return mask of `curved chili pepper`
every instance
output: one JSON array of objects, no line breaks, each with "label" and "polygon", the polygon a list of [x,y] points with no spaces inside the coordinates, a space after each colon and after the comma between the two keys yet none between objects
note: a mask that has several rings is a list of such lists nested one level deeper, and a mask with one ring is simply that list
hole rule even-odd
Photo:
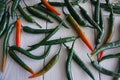
[{"label": "curved chili pepper", "polygon": [[97,38],[95,39],[97,39],[96,42],[96,47],[100,42],[101,44],[101,42],[103,39],[105,31],[104,26],[105,28],[103,17],[102,10],[100,8],[100,24],[99,25],[102,31],[103,32],[98,32]]},{"label": "curved chili pepper", "polygon": [[21,6],[21,5],[18,4],[17,8],[18,10],[26,21],[33,23],[34,23],[40,27],[41,29],[42,26],[37,23],[32,17],[25,13]]},{"label": "curved chili pepper", "polygon": [[92,66],[100,72],[107,75],[115,77],[120,77],[120,74],[118,73],[113,72],[107,69],[106,69],[99,65],[97,61],[91,61]]},{"label": "curved chili pepper", "polygon": [[64,0],[65,4],[66,4],[67,8],[68,9],[70,13],[77,22],[79,25],[85,26],[89,26],[87,22],[80,16],[79,16],[73,8],[72,4],[68,1],[70,0]]},{"label": "curved chili pepper", "polygon": [[102,31],[98,24],[92,19],[91,19],[86,10],[79,5],[80,10],[86,20],[92,25],[94,26],[92,27],[95,27],[99,32],[103,32]]},{"label": "curved chili pepper", "polygon": [[5,11],[6,4],[5,4],[3,0],[1,3],[0,1],[0,23],[1,21]]},{"label": "curved chili pepper", "polygon": [[74,28],[78,34],[78,35],[87,46],[92,52],[94,49],[92,45],[85,34],[82,30],[79,25],[70,14],[66,14],[68,15],[67,19],[72,26],[73,28],[74,26]]},{"label": "curved chili pepper", "polygon": [[11,8],[11,12],[12,18],[14,17],[14,13],[17,7],[21,0],[13,0],[13,3]]},{"label": "curved chili pepper", "polygon": [[98,61],[101,62],[107,59],[116,58],[120,58],[120,53],[115,53],[117,54],[110,54],[103,57],[102,58],[102,59]]},{"label": "curved chili pepper", "polygon": [[34,78],[42,75],[49,71],[56,63],[58,61],[60,52],[61,50],[61,46],[57,54],[54,56],[52,58],[45,66],[45,67],[36,73],[28,77],[30,78]]},{"label": "curved chili pepper", "polygon": [[[120,61],[120,57],[118,61],[118,62],[117,66],[118,64],[118,71],[116,72],[120,73],[120,63],[119,65]],[[118,77],[113,77],[113,80],[119,80],[120,78]]]},{"label": "curved chili pepper", "polygon": [[16,46],[20,47],[21,45],[21,30],[22,32],[21,20],[19,18],[16,22]]},{"label": "curved chili pepper", "polygon": [[[110,23],[109,28],[109,32],[106,34],[108,34],[104,43],[105,45],[105,43],[109,43],[112,37],[115,30],[114,27],[114,18],[112,6],[111,7],[111,12],[109,18],[109,25]],[[103,58],[102,57],[104,56],[104,51],[102,51],[102,53],[100,55],[99,60]]]},{"label": "curved chili pepper", "polygon": [[34,29],[27,26],[23,26],[23,31],[28,32],[26,33],[38,34],[42,33],[41,34],[45,33],[49,33],[53,31],[55,28],[51,29]]},{"label": "curved chili pepper", "polygon": [[9,55],[22,67],[26,70],[33,74],[34,74],[34,71],[21,60],[10,47],[9,49]]},{"label": "curved chili pepper", "polygon": [[[73,49],[73,55],[72,59],[85,71],[93,80],[95,80],[95,79],[92,73],[89,69],[85,64],[76,53]],[[70,49],[67,45],[66,45],[64,43],[64,45],[68,51],[69,53]]]},{"label": "curved chili pepper", "polygon": [[33,7],[26,6],[27,11],[31,14],[36,17],[47,21],[51,23],[53,23],[53,21],[51,19],[37,11],[32,8]]},{"label": "curved chili pepper", "polygon": [[120,40],[116,41],[109,43],[104,44],[95,50],[91,53],[91,56],[93,56],[104,50],[114,48],[120,47]]},{"label": "curved chili pepper", "polygon": [[[63,2],[64,3],[60,2],[49,2],[50,4],[54,6],[61,7],[65,6],[67,5]],[[79,4],[81,0],[77,0],[73,2],[69,2],[74,6]]]},{"label": "curved chili pepper", "polygon": [[73,49],[75,41],[74,41],[70,50],[68,56],[66,63],[66,72],[68,80],[73,80],[71,69],[71,64],[73,56]]},{"label": "curved chili pepper", "polygon": [[[52,12],[48,11],[47,9],[42,6],[37,4],[38,5],[35,5],[32,7],[43,12],[47,14],[53,18],[60,23],[63,21],[60,17]],[[67,24],[66,24],[64,21],[62,25],[66,28],[69,28]]]},{"label": "curved chili pepper", "polygon": [[4,72],[6,64],[7,57],[8,51],[8,45],[10,44],[8,44],[10,36],[15,26],[15,24],[13,22],[8,28],[6,32],[7,32],[4,39],[3,46],[3,50],[2,63],[2,68],[1,66],[2,72]]},{"label": "curved chili pepper", "polygon": [[24,49],[20,47],[14,46],[9,47],[14,51],[14,50],[19,52],[24,55],[32,59],[34,59],[38,60],[43,59],[48,56],[49,53],[51,48],[51,44],[46,51],[45,52],[45,53],[39,56],[34,55],[30,53]]},{"label": "curved chili pepper", "polygon": [[52,32],[48,35],[41,41],[38,43],[31,46],[29,47],[32,47],[27,50],[29,51],[33,50],[37,48],[41,45],[41,44],[45,42],[55,34],[61,27],[61,26],[64,22],[64,19],[54,30],[53,32]]},{"label": "curved chili pepper", "polygon": [[41,0],[41,2],[45,5],[47,9],[53,12],[58,15],[60,15],[60,13],[57,9],[56,10],[54,6],[53,8],[53,6],[49,4],[47,0]]}]

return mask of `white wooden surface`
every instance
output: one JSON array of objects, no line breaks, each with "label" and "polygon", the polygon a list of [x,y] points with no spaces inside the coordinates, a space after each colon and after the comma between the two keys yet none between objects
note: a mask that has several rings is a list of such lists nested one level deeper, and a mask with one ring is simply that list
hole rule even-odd
[{"label": "white wooden surface", "polygon": [[[67,56],[67,52],[65,48],[66,47],[62,47],[62,51],[61,51],[59,60],[55,66],[52,69],[42,76],[32,79],[30,79],[27,77],[31,75],[32,74],[21,68],[9,55],[7,61],[7,65],[4,73],[3,74],[0,70],[0,80],[67,80],[66,74],[65,71],[65,65]],[[79,56],[85,63],[87,65],[94,75],[96,80],[112,80],[112,77],[105,75],[100,73],[91,66],[90,61],[87,56],[88,55],[86,54],[91,52],[81,40],[82,39],[78,39],[75,43],[74,49]],[[58,45],[54,45],[51,50],[49,56],[47,57],[43,60],[33,60],[26,57],[20,54],[16,53],[22,60],[24,60],[27,65],[28,65],[36,72],[44,67],[44,66],[56,53],[59,48],[59,46]],[[30,34],[23,32],[22,35],[22,43],[21,47],[25,48],[26,50],[28,47],[28,46],[38,42],[44,38],[46,36],[42,34],[33,35],[35,34]],[[72,65],[72,71],[73,79],[76,80],[93,80],[76,64],[73,60]],[[55,39],[57,38],[70,36],[75,35],[77,35],[75,31],[73,30],[71,26],[70,25],[70,29],[67,29],[63,27],[50,39]],[[118,60],[116,59],[110,59],[112,60],[108,60],[101,63],[101,65],[110,70],[115,71],[116,69],[116,65],[118,64]],[[113,37],[111,41],[114,41],[120,39],[119,34],[119,30],[120,25],[119,20],[120,22],[120,16],[115,14],[115,32]],[[58,23],[53,19],[50,17],[53,21],[54,20],[54,23],[49,23],[34,17],[35,20],[45,28],[52,28],[58,25]],[[94,30],[89,28],[84,28],[82,27],[85,33],[89,39],[93,46],[94,46],[95,39],[94,34]],[[93,6],[91,6],[90,2],[88,2],[84,4],[80,3],[88,12],[92,17],[93,9],[94,11]],[[31,52],[36,55],[40,55],[44,52],[45,48],[46,47],[41,47]],[[32,24],[25,21],[25,20],[21,18],[22,22],[23,25],[27,25],[33,28],[39,28],[34,24]],[[25,0],[28,5],[33,5],[41,1],[37,0]],[[120,48],[115,48],[117,49],[113,49],[105,51],[106,53],[107,54],[120,52],[119,50]],[[15,42],[15,29],[10,39],[10,45],[13,45]],[[108,12],[104,12],[104,17],[106,25],[105,26],[107,29],[107,19],[109,14]],[[2,59],[2,49],[3,37],[0,41],[1,45],[0,43],[0,56]],[[62,14],[61,8],[57,8]],[[64,17],[63,13],[60,17],[63,19]],[[70,46],[71,46],[71,42],[70,42],[66,44]],[[52,1],[57,1],[55,0],[49,0]],[[21,3],[23,6],[23,7],[25,6]],[[104,0],[100,1],[103,2]],[[78,8],[75,9],[78,10]],[[63,1],[65,0],[60,0]],[[112,2],[112,0],[110,1]],[[0,62],[1,63],[1,59]],[[113,0],[114,1],[116,0]],[[1,67],[1,64],[0,65]]]}]

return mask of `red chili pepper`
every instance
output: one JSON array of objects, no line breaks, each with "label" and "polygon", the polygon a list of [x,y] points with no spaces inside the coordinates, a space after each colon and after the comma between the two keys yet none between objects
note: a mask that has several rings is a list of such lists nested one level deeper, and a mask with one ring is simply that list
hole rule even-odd
[{"label": "red chili pepper", "polygon": [[16,46],[19,47],[20,47],[21,43],[21,29],[22,31],[21,20],[19,18],[16,22],[16,26],[17,24],[16,29]]},{"label": "red chili pepper", "polygon": [[74,28],[79,36],[82,40],[92,52],[94,49],[92,45],[87,37],[83,31],[80,27],[79,25],[70,14],[66,14],[68,15],[68,18],[67,18],[70,23]]},{"label": "red chili pepper", "polygon": [[58,15],[60,15],[60,12],[53,6],[49,4],[47,0],[41,0],[41,2],[45,5],[47,9],[53,12]]}]

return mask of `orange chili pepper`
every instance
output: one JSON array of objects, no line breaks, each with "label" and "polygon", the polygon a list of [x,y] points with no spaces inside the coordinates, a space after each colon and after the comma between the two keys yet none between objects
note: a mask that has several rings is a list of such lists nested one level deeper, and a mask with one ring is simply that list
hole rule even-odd
[{"label": "orange chili pepper", "polygon": [[68,18],[67,18],[70,23],[71,25],[72,23],[72,25],[78,34],[79,36],[82,40],[92,52],[94,49],[92,45],[88,39],[87,37],[82,30],[79,25],[70,14],[66,14],[68,15]]},{"label": "orange chili pepper", "polygon": [[16,29],[16,46],[19,47],[20,47],[21,43],[21,29],[22,31],[21,20],[19,18],[16,22],[16,26],[17,24]]},{"label": "orange chili pepper", "polygon": [[47,0],[41,0],[41,2],[45,5],[47,9],[53,12],[58,15],[60,15],[60,12],[53,6],[49,4]]}]

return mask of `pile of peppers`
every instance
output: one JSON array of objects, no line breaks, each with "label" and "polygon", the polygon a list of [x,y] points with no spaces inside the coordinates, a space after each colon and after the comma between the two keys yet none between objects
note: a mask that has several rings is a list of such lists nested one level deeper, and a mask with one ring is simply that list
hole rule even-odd
[{"label": "pile of peppers", "polygon": [[[120,3],[118,2],[110,3],[110,1],[109,0],[105,0],[105,3],[100,2],[100,0],[89,0],[91,1],[86,0],[80,1],[82,0],[78,0],[71,2],[68,0],[64,0],[64,2],[50,2],[46,0],[42,0],[38,3],[33,5],[27,5],[25,1],[26,0],[4,0],[0,1],[0,39],[3,35],[4,37],[2,51],[2,63],[1,68],[2,72],[4,72],[6,67],[6,63],[8,54],[22,67],[26,70],[32,74],[28,77],[31,78],[35,78],[40,76],[44,74],[52,68],[57,62],[60,57],[59,56],[60,52],[62,48],[66,48],[68,55],[66,62],[66,76],[68,80],[73,80],[72,74],[71,71],[71,66],[72,58],[93,80],[96,80],[94,76],[89,68],[82,60],[77,54],[74,49],[74,44],[76,40],[80,38],[90,50],[90,54],[88,54],[88,58],[90,59],[91,65],[92,66],[101,73],[105,74],[106,75],[114,77],[113,80],[118,80],[120,76],[120,67],[119,65],[118,72],[114,72],[107,69],[100,65],[100,61],[101,62],[107,59],[116,58],[120,58],[120,54],[119,52],[115,54],[111,54],[104,56],[105,52],[104,53],[105,50],[120,47],[120,40],[115,41],[111,41],[112,38],[115,31],[114,22],[115,19],[114,14],[120,14]],[[56,53],[46,65],[41,70],[36,73],[26,64],[17,56],[16,51],[32,59],[39,60],[46,59],[49,54],[51,50],[52,46],[53,45],[60,45],[60,47]],[[29,49],[25,49],[21,47],[21,41],[22,31],[23,31],[30,34],[48,34],[45,38],[41,40],[37,43],[29,46]],[[52,36],[56,34],[56,32],[60,30],[62,26],[67,29],[71,29],[75,30],[77,34],[76,36],[72,36],[50,40],[49,40]],[[93,29],[96,31],[95,48],[93,46],[85,34],[81,27],[85,27]],[[36,17],[50,23],[54,23],[54,21],[50,18],[54,18],[59,24],[55,28],[47,29],[42,29],[43,26],[34,19],[34,17]],[[85,3],[88,2],[93,5],[95,10],[94,10],[92,18],[89,14],[79,3]],[[105,34],[105,24],[103,16],[103,9],[109,12],[108,24],[109,28],[109,29],[106,36]],[[46,46],[46,51],[41,55],[37,56],[32,54],[30,51],[34,50],[40,47],[41,46]],[[34,29],[28,26],[25,26],[22,24],[21,17],[25,19],[25,21],[32,23],[37,25],[40,29]],[[16,29],[15,44],[9,46],[9,42],[12,31],[13,32],[14,28]],[[55,7],[61,7],[65,18],[63,19],[59,16],[62,13]],[[66,45],[66,42],[73,42],[71,47]],[[77,6],[79,9],[80,14],[76,12],[76,8],[73,6]],[[98,59],[93,61],[93,57],[97,55],[98,55]],[[22,1],[25,5],[25,7],[24,8],[20,5]],[[11,24],[10,21],[10,17],[13,21]],[[9,8],[8,4],[10,3],[12,4]],[[68,12],[65,11],[64,8],[67,8]],[[20,17],[18,14],[19,12],[21,15]],[[28,15],[29,12],[32,16]],[[47,16],[43,15],[45,14],[49,15]],[[68,21],[68,25],[66,22],[64,21]],[[27,12],[23,9],[25,8]],[[47,17],[50,16],[52,17]],[[72,27],[74,28],[69,28]]]}]

